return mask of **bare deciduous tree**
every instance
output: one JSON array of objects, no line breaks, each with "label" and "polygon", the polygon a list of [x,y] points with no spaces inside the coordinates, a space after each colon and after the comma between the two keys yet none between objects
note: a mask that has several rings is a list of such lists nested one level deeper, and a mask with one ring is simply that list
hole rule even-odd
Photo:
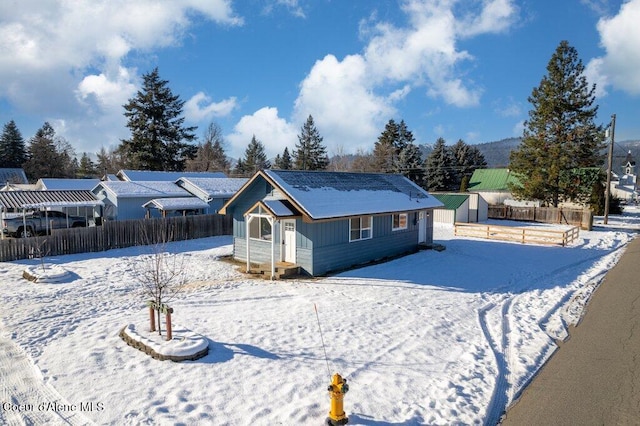
[{"label": "bare deciduous tree", "polygon": [[[161,319],[161,313],[165,305],[173,300],[183,289],[187,282],[185,263],[185,259],[180,255],[167,252],[166,247],[166,242],[171,240],[171,234],[157,243],[148,245],[153,250],[151,254],[142,256],[132,265],[137,278],[141,285],[141,291],[146,300],[152,302],[156,312],[157,331],[162,336]],[[150,243],[148,235],[143,231],[143,239]]]}]

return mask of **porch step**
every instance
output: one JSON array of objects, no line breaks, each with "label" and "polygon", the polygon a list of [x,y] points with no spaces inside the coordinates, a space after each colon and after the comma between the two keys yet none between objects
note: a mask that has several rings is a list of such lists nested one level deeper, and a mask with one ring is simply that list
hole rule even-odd
[{"label": "porch step", "polygon": [[[289,278],[300,275],[300,266],[287,262],[277,262],[275,265],[275,279],[284,279]],[[264,263],[259,265],[257,269],[257,273],[270,277],[271,273],[271,263]]]}]

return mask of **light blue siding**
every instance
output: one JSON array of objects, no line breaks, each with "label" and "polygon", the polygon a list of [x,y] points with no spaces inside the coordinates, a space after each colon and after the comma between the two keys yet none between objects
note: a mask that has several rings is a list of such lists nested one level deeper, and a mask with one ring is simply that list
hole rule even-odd
[{"label": "light blue siding", "polygon": [[406,230],[392,231],[392,215],[373,216],[372,239],[349,242],[349,219],[314,224],[313,268],[307,272],[313,275],[320,275],[392,256],[415,251],[418,245],[418,226],[415,220],[415,212],[408,214],[408,226]]}]

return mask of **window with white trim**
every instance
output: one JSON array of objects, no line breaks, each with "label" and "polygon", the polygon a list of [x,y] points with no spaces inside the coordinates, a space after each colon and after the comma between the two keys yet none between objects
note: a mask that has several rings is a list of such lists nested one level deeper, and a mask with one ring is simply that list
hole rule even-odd
[{"label": "window with white trim", "polygon": [[393,214],[392,217],[392,230],[394,231],[407,229],[408,225],[408,214],[406,213],[400,213],[398,214]]},{"label": "window with white trim", "polygon": [[353,218],[349,220],[350,227],[349,242],[370,239],[372,238],[372,216],[362,216]]}]

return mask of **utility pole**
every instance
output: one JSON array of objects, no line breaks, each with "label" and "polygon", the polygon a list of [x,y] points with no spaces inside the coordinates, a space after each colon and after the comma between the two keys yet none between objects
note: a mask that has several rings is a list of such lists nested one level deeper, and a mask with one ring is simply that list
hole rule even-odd
[{"label": "utility pole", "polygon": [[610,134],[610,142],[608,154],[608,163],[606,184],[605,193],[605,206],[604,219],[603,224],[608,224],[609,205],[611,178],[612,171],[613,151],[615,130],[616,114],[611,115],[611,122],[607,130],[607,133]]}]

